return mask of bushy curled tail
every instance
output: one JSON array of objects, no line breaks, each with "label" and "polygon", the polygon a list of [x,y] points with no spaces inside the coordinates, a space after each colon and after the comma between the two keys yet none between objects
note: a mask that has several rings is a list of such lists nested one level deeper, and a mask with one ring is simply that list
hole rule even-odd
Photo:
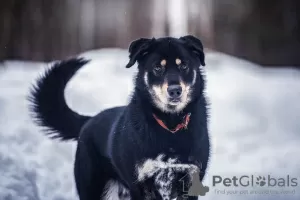
[{"label": "bushy curled tail", "polygon": [[77,139],[79,135],[81,128],[90,117],[81,115],[77,113],[70,109],[66,103],[64,95],[65,88],[68,82],[75,74],[80,68],[90,61],[80,58],[73,58],[71,59],[54,63],[53,66],[46,70],[44,74],[38,78],[35,85],[33,85],[28,98],[30,102],[30,110],[34,118],[38,125],[46,129],[46,133],[52,138],[59,138],[62,140]]}]

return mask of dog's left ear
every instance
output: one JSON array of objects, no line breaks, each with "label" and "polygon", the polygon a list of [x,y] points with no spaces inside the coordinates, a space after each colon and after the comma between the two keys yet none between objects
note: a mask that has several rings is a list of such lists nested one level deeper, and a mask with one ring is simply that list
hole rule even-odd
[{"label": "dog's left ear", "polygon": [[141,38],[132,42],[131,43],[129,47],[129,62],[126,66],[126,68],[128,68],[132,67],[135,63],[135,62],[140,60],[142,57],[148,53],[148,51],[147,51],[152,43],[154,42],[155,38],[150,39],[146,38]]},{"label": "dog's left ear", "polygon": [[202,42],[197,38],[191,35],[186,35],[188,36],[181,37],[178,39],[182,40],[191,48],[193,52],[197,54],[200,60],[201,65],[204,66],[205,66],[205,56],[204,54]]}]

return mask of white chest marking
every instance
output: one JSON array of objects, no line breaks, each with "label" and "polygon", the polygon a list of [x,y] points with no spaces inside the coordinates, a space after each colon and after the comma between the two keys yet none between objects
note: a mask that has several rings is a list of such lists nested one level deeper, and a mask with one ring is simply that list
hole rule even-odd
[{"label": "white chest marking", "polygon": [[172,185],[175,180],[174,179],[177,172],[184,172],[188,174],[192,174],[193,172],[198,170],[198,167],[195,165],[178,163],[176,159],[172,158],[167,159],[167,161],[163,161],[164,156],[165,155],[161,154],[156,157],[156,159],[149,159],[145,160],[142,164],[137,166],[137,170],[138,180],[140,183],[148,178],[154,177],[154,186],[157,190],[163,199],[164,200],[171,200]]}]

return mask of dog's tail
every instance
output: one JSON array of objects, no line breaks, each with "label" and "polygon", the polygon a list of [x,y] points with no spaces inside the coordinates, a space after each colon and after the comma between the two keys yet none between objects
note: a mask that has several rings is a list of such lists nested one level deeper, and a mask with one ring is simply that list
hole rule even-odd
[{"label": "dog's tail", "polygon": [[59,138],[62,140],[77,139],[81,128],[90,117],[81,115],[77,113],[70,109],[66,103],[64,95],[64,91],[66,86],[68,82],[79,69],[90,61],[79,58],[73,58],[68,60],[55,63],[52,67],[47,70],[37,81],[30,91],[28,99],[31,103],[30,110],[33,115],[33,117],[39,126],[45,128],[47,134],[52,138]]}]

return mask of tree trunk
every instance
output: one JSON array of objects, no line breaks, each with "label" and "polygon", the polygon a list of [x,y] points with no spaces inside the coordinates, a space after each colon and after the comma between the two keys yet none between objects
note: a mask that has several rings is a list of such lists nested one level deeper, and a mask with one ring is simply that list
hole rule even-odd
[{"label": "tree trunk", "polygon": [[300,49],[300,15],[299,11],[300,7],[300,1],[296,0],[288,0],[284,1],[278,0],[246,0],[242,1],[238,0],[213,0],[213,11],[214,39],[215,49],[236,56],[264,65],[279,65],[300,66],[300,59],[299,55]]},{"label": "tree trunk", "polygon": [[0,37],[0,59],[12,59],[46,61],[61,59],[89,50],[107,47],[112,47],[127,48],[131,41],[140,37],[151,37],[153,32],[153,22],[155,13],[153,1],[142,0],[53,0],[49,1],[43,0],[28,0],[24,1],[16,0],[0,1]]}]

